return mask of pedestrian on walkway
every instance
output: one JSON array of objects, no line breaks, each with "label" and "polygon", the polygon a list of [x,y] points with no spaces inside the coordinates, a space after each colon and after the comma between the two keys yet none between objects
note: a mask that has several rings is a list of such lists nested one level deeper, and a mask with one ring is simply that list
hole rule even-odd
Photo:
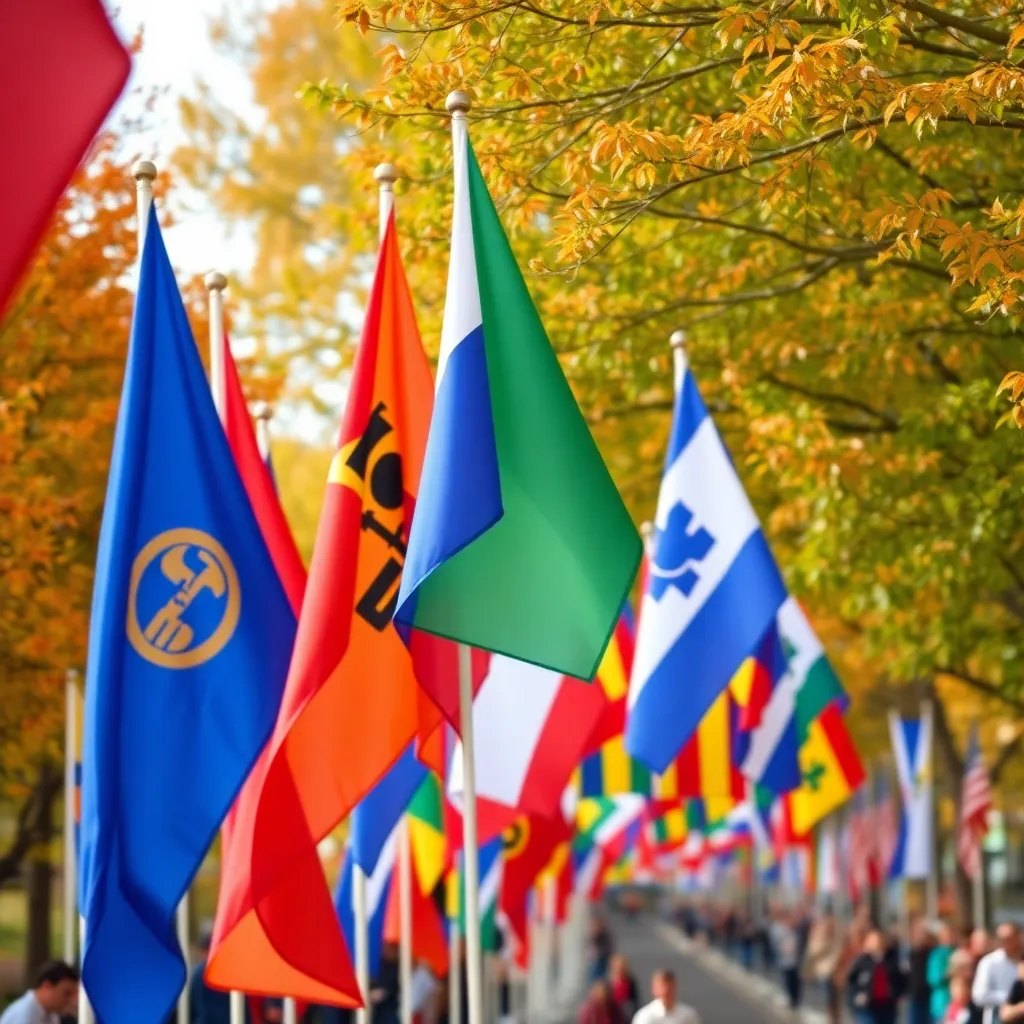
[{"label": "pedestrian on walkway", "polygon": [[896,950],[887,947],[886,938],[883,932],[877,928],[871,930],[865,939],[863,951],[852,964],[847,981],[850,1007],[857,1024],[895,1024],[899,1001],[903,987],[903,979]]},{"label": "pedestrian on walkway", "polygon": [[595,913],[591,921],[588,948],[589,972],[591,981],[606,979],[613,948],[612,936],[602,917]]},{"label": "pedestrian on walkway", "polygon": [[937,1024],[971,1024],[972,1008],[970,1000],[970,986],[964,978],[955,976],[950,981],[949,991],[950,999],[942,1017],[937,1019]]},{"label": "pedestrian on walkway", "polygon": [[610,988],[612,998],[625,1020],[631,1020],[639,1006],[639,995],[636,981],[630,970],[627,958],[620,954],[612,957],[610,964]]},{"label": "pedestrian on walkway", "polygon": [[770,933],[776,961],[781,972],[790,1010],[795,1013],[799,1011],[802,998],[802,987],[800,949],[800,940],[794,917],[784,911],[780,911],[778,916],[771,926]]},{"label": "pedestrian on walkway", "polygon": [[843,962],[846,943],[845,938],[834,915],[825,913],[813,926],[809,940],[805,968],[805,977],[817,984],[824,990],[829,1023],[836,1024],[841,1020],[841,1004],[840,997],[841,979],[849,965]]},{"label": "pedestrian on walkway", "polygon": [[78,974],[75,968],[62,961],[53,961],[44,965],[37,974],[33,986],[6,1009],[0,1018],[0,1024],[57,1024],[62,1015],[77,1016],[78,984]]},{"label": "pedestrian on walkway", "polygon": [[1017,978],[1012,985],[1006,1001],[1000,1012],[1000,1020],[1009,1024],[1013,1022],[1024,1020],[1024,960],[1020,960],[1018,964]]},{"label": "pedestrian on walkway", "polygon": [[908,998],[908,1024],[932,1024],[931,997],[931,989],[928,978],[928,965],[931,953],[935,945],[934,937],[925,919],[919,919],[912,924],[908,968],[907,994]]},{"label": "pedestrian on walkway", "polygon": [[655,972],[652,979],[652,990],[653,1000],[640,1009],[633,1017],[632,1024],[656,1024],[661,1021],[670,1024],[700,1024],[699,1016],[693,1008],[677,1001],[676,978],[671,970],[662,969]]},{"label": "pedestrian on walkway", "polygon": [[1017,969],[1022,951],[1021,934],[1017,925],[1007,922],[1000,925],[997,930],[997,948],[983,957],[978,964],[972,987],[972,1002],[981,1012],[981,1024],[996,1024],[999,1019],[999,1010],[1006,1002],[1012,987],[1017,978]]},{"label": "pedestrian on walkway", "polygon": [[930,1006],[931,1020],[936,1023],[944,1021],[950,1001],[950,962],[955,949],[955,931],[948,922],[943,922],[938,929],[937,942],[929,954],[926,971],[926,975],[930,991]]},{"label": "pedestrian on walkway", "polygon": [[600,979],[592,984],[588,997],[578,1016],[578,1024],[625,1024],[625,1019],[616,1005],[607,981]]}]

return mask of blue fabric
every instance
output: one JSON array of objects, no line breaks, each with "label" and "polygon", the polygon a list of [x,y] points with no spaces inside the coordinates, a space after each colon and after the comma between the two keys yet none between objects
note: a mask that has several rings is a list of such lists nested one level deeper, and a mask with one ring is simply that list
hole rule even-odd
[{"label": "blue fabric", "polygon": [[[370,878],[366,880],[367,898],[369,973],[372,980],[376,977],[380,968],[387,903],[394,874],[393,870],[388,870],[382,885],[376,888],[376,900]],[[355,945],[354,890],[354,859],[350,848],[347,852],[335,893],[335,908],[347,941],[348,947],[354,957]],[[377,870],[381,871],[384,865],[378,864]]]},{"label": "blue fabric", "polygon": [[709,708],[728,683],[745,658],[754,652],[764,633],[766,620],[770,622],[788,594],[762,532],[758,530],[747,539],[728,571],[694,619],[650,675],[626,722],[626,751],[662,774],[694,732]]},{"label": "blue fabric", "polygon": [[351,840],[353,856],[367,876],[372,875],[385,843],[406,810],[414,794],[426,776],[428,770],[415,756],[414,748],[411,744],[383,778],[359,804],[353,812],[351,820]]},{"label": "blue fabric", "polygon": [[176,936],[174,912],[274,725],[297,627],[236,468],[213,402],[153,211],[141,259],[140,279],[99,545],[90,629],[84,742],[79,905],[86,920],[82,974],[98,1019],[107,1024],[165,1021],[185,981],[185,966]]},{"label": "blue fabric", "polygon": [[415,626],[415,590],[432,571],[498,522],[503,514],[502,498],[483,329],[481,324],[454,348],[440,378],[431,420],[414,519],[400,585],[395,621]]}]

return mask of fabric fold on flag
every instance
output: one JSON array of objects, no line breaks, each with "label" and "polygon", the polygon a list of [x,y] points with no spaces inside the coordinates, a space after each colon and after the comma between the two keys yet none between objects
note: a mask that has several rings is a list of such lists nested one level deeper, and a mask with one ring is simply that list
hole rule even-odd
[{"label": "fabric fold on flag", "polygon": [[99,546],[90,631],[86,701],[79,905],[86,920],[82,974],[98,1019],[111,1024],[166,1020],[186,977],[175,927],[175,910],[271,732],[286,675],[297,623],[222,431],[154,212],[151,208],[140,266],[139,284]]},{"label": "fabric fold on flag", "polygon": [[430,370],[417,329],[392,217],[382,240],[337,449],[332,462],[284,699],[261,776],[252,783],[260,791],[250,816],[238,816],[240,858],[225,866],[214,939],[205,977],[214,987],[299,996],[314,1002],[350,1006],[360,1002],[354,972],[317,853],[317,844],[368,794],[415,738],[420,723],[419,693],[410,646],[391,621],[404,562],[406,533],[416,501],[432,401]]},{"label": "fabric fold on flag", "polygon": [[781,576],[733,463],[705,406],[686,360],[678,360],[673,424],[658,501],[647,585],[642,597],[629,700],[626,739],[627,752],[661,774],[697,729],[702,718],[747,658],[754,654],[787,596]]},{"label": "fabric fold on flag", "polygon": [[396,618],[407,625],[587,680],[593,678],[632,582],[642,553],[640,539],[577,406],[526,287],[471,148],[464,121],[454,122],[455,194],[450,261],[435,402],[416,517],[413,522]]},{"label": "fabric fold on flag", "polygon": [[993,797],[990,780],[983,761],[976,722],[971,729],[965,761],[956,841],[957,847],[957,857],[969,878],[976,879],[983,870],[982,843],[988,830],[988,817],[993,805]]}]

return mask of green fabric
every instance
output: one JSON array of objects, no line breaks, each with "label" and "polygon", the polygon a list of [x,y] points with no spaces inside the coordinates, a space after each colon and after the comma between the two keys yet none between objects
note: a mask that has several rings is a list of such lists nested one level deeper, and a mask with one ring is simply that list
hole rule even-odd
[{"label": "green fabric", "polygon": [[930,1005],[931,1015],[934,1021],[943,1021],[950,1002],[949,973],[949,963],[953,948],[948,946],[937,946],[930,952],[926,968],[927,981],[931,990]]},{"label": "green fabric", "polygon": [[469,185],[473,232],[504,514],[497,524],[431,573],[419,586],[415,619],[417,627],[590,681],[594,676],[633,581],[641,556],[641,540],[585,423],[538,316],[474,156],[469,150]]},{"label": "green fabric", "polygon": [[795,697],[795,712],[798,740],[802,746],[807,737],[810,726],[827,707],[844,695],[843,687],[825,656],[821,656],[811,666]]},{"label": "green fabric", "polygon": [[418,819],[439,832],[443,831],[443,809],[440,783],[437,777],[433,772],[429,772],[415,792],[407,810],[409,815]]}]

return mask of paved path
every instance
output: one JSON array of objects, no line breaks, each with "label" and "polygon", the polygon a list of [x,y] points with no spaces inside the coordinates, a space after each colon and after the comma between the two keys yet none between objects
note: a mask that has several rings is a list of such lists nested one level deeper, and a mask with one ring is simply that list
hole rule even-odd
[{"label": "paved path", "polygon": [[719,965],[705,953],[695,951],[676,929],[650,915],[639,916],[633,922],[615,914],[609,921],[615,936],[617,949],[629,958],[643,997],[649,990],[650,977],[656,968],[667,967],[676,973],[680,999],[698,1012],[702,1024],[778,1024],[787,1018],[776,1006],[764,984]]}]

